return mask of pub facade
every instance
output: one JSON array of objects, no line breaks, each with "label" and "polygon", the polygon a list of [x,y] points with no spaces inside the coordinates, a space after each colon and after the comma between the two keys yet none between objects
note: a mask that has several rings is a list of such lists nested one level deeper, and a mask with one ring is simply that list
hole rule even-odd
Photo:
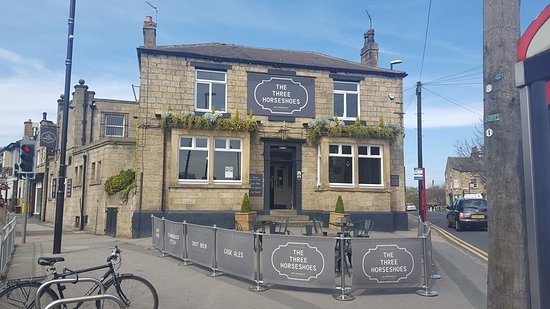
[{"label": "pub facade", "polygon": [[141,81],[140,86],[135,163],[137,183],[136,196],[130,200],[133,215],[129,226],[120,226],[121,234],[135,237],[150,231],[150,214],[196,223],[233,227],[235,212],[239,210],[244,193],[249,195],[252,208],[262,214],[274,209],[292,209],[301,214],[313,214],[324,219],[333,210],[338,196],[342,196],[346,211],[357,218],[372,217],[380,230],[407,229],[407,219],[404,209],[403,90],[404,72],[378,67],[378,48],[372,28],[366,32],[360,62],[353,62],[314,52],[261,48],[219,43],[156,46],[156,24],[148,16],[144,23],[144,46],[137,48]]}]

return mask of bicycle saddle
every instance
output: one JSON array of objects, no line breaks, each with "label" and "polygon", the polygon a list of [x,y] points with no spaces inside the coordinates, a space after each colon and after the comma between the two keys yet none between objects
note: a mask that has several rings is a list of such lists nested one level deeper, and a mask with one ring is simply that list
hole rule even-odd
[{"label": "bicycle saddle", "polygon": [[65,261],[66,260],[62,257],[39,257],[38,260],[38,264],[42,266],[51,266],[58,262],[63,261]]}]

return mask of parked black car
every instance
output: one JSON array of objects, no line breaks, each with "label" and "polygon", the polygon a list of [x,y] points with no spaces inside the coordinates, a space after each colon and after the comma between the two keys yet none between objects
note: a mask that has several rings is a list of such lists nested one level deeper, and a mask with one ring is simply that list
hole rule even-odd
[{"label": "parked black car", "polygon": [[448,214],[447,212],[448,227],[452,227],[454,226],[457,231],[460,231],[467,227],[487,229],[487,201],[482,199],[457,199],[449,209]]}]

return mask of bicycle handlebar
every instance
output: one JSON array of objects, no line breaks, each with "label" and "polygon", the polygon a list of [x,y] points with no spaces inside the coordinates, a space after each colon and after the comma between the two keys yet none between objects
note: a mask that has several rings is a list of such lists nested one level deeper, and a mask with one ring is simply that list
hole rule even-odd
[{"label": "bicycle handlebar", "polygon": [[115,246],[112,251],[110,256],[107,258],[107,262],[118,259],[120,255],[121,251],[118,247],[119,246]]}]

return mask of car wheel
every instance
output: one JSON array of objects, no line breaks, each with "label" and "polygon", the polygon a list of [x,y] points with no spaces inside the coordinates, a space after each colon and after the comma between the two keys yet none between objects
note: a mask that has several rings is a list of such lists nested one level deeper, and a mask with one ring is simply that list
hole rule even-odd
[{"label": "car wheel", "polygon": [[455,223],[455,227],[456,231],[462,231],[463,229],[463,228],[460,223],[458,219],[456,219]]}]

